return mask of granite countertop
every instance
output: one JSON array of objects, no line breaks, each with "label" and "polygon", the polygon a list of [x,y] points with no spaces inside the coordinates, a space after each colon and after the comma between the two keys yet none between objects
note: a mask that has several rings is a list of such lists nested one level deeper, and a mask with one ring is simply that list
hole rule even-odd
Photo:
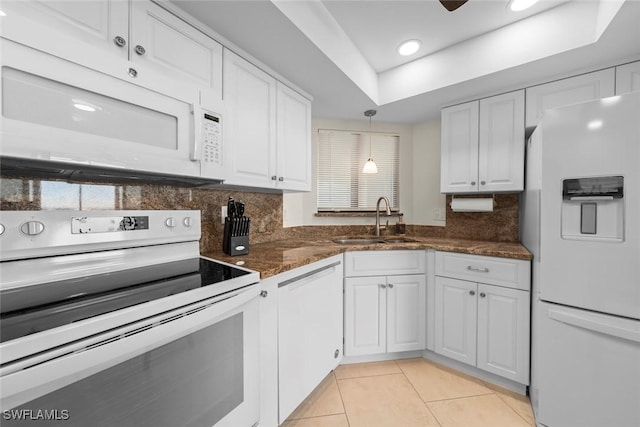
[{"label": "granite countertop", "polygon": [[234,256],[228,256],[221,250],[202,252],[203,256],[234,264],[243,261],[243,267],[259,272],[262,279],[270,277],[286,271],[348,251],[377,250],[407,250],[430,249],[452,252],[527,260],[532,260],[532,254],[520,243],[493,242],[443,238],[434,238],[406,236],[413,241],[400,243],[348,244],[338,244],[329,239],[307,240],[283,240],[257,244],[251,244],[248,255]]}]

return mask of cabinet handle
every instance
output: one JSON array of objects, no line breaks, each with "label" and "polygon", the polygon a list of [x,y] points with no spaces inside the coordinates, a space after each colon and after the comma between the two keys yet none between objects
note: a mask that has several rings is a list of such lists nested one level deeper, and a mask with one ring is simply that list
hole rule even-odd
[{"label": "cabinet handle", "polygon": [[277,178],[277,176],[273,175],[275,176],[271,176],[271,180],[274,180],[274,182]]},{"label": "cabinet handle", "polygon": [[318,276],[322,274],[329,274],[333,272],[328,270],[336,269],[334,268],[342,263],[341,261],[337,261],[319,268],[300,275],[295,277],[291,279],[286,280],[278,284],[278,288],[281,288],[290,285],[294,283],[298,286],[294,286],[291,288],[296,288],[300,286],[299,285],[308,283],[309,280],[303,283],[302,280],[311,278],[313,279],[317,278],[311,276]]},{"label": "cabinet handle", "polygon": [[283,178],[282,176],[278,178],[278,181],[282,182],[283,180],[284,182],[284,176]]},{"label": "cabinet handle", "polygon": [[482,293],[481,291],[480,296],[482,298],[486,297],[486,295],[483,291]]},{"label": "cabinet handle", "polygon": [[383,289],[385,289],[387,286],[384,284],[380,284],[379,286]]},{"label": "cabinet handle", "polygon": [[144,47],[140,45],[136,45],[135,50],[136,53],[141,56],[145,54],[146,52],[145,48]]},{"label": "cabinet handle", "polygon": [[475,295],[475,291],[474,290],[470,290],[469,293],[472,297],[473,296]]},{"label": "cabinet handle", "polygon": [[395,286],[392,284],[388,284],[389,289],[390,288],[393,288]]},{"label": "cabinet handle", "polygon": [[266,298],[268,295],[268,291],[264,290],[263,289],[260,293],[260,296],[264,298]]},{"label": "cabinet handle", "polygon": [[339,349],[336,349],[334,353],[334,358],[336,359],[338,358],[340,353]]},{"label": "cabinet handle", "polygon": [[472,186],[475,186],[476,184],[475,180],[474,182],[473,180],[471,183]]},{"label": "cabinet handle", "polygon": [[126,45],[126,41],[123,37],[119,36],[116,36],[114,39],[114,43],[119,47],[123,47]]},{"label": "cabinet handle", "polygon": [[489,269],[487,268],[480,268],[471,266],[467,266],[466,270],[470,271],[486,273],[489,273]]},{"label": "cabinet handle", "polygon": [[134,68],[129,68],[128,73],[131,77],[136,78],[138,74],[137,70],[133,69]]}]

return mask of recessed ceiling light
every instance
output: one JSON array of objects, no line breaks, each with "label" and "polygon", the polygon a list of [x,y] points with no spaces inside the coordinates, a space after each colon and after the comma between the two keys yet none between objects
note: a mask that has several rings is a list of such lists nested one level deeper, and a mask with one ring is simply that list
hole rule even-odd
[{"label": "recessed ceiling light", "polygon": [[421,43],[419,40],[409,40],[402,43],[398,48],[398,52],[400,55],[407,56],[411,55],[417,52],[420,47]]},{"label": "recessed ceiling light", "polygon": [[588,129],[591,130],[595,130],[600,129],[603,125],[603,121],[601,120],[591,120],[587,125]]},{"label": "recessed ceiling light", "polygon": [[511,0],[509,3],[509,8],[513,11],[521,11],[527,9],[535,4],[539,0]]}]

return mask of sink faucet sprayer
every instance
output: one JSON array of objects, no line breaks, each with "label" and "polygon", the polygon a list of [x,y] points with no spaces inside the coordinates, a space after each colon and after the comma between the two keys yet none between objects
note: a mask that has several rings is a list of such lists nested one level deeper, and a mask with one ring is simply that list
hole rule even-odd
[{"label": "sink faucet sprayer", "polygon": [[[380,201],[384,201],[386,205],[386,215],[391,217],[390,203],[388,198],[384,196],[382,196],[377,200],[376,209],[376,231],[375,236],[378,237],[380,236],[380,228],[381,230],[380,221]],[[387,230],[388,226],[388,219],[386,225],[381,227]]]}]

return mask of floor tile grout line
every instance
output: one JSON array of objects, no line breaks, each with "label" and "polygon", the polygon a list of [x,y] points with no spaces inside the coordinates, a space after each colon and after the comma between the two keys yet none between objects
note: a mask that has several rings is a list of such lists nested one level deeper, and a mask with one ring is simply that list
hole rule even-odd
[{"label": "floor tile grout line", "polygon": [[[530,422],[521,415],[519,411],[518,411],[510,405],[508,401],[507,401],[499,394],[494,392],[499,399],[503,402],[514,412],[522,419],[526,422],[524,423],[530,424]],[[534,417],[534,423],[535,421],[535,415]]]},{"label": "floor tile grout line", "polygon": [[442,427],[442,424],[436,415],[429,407],[427,404],[427,402],[422,399],[422,397],[411,380],[410,379],[402,369],[400,366],[401,371],[405,378],[411,386],[416,393],[418,397],[418,398],[423,404],[427,410],[433,417],[440,427]]},{"label": "floor tile grout line", "polygon": [[472,398],[476,397],[487,396],[492,394],[496,394],[496,393],[492,391],[487,393],[474,394],[463,396],[449,398],[430,400],[426,401],[422,400],[426,403],[432,403],[450,401],[464,399]]},{"label": "floor tile grout line", "polygon": [[336,384],[344,412],[345,418],[346,418],[348,427],[352,426],[351,425],[344,400],[341,389],[340,388],[339,381],[336,377],[335,372],[335,368],[332,372],[333,377],[336,382]]}]

